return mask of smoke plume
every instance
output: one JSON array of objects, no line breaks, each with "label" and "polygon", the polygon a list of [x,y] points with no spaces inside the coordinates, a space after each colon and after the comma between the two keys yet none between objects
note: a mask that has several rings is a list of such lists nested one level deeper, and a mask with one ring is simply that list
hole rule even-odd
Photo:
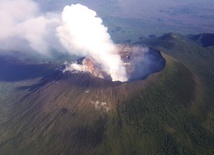
[{"label": "smoke plume", "polygon": [[[123,67],[121,58],[117,53],[115,46],[111,40],[106,28],[103,24],[101,19],[97,15],[95,11],[91,10],[84,6],[79,4],[68,6],[65,7],[61,15],[58,13],[48,12],[44,13],[40,11],[38,4],[31,0],[0,0],[0,19],[1,23],[0,34],[0,51],[9,51],[36,52],[45,55],[50,55],[52,51],[67,52],[71,55],[84,56],[92,57],[102,68],[106,73],[110,75],[113,81],[127,81],[125,68]],[[78,69],[75,64],[73,69]],[[84,72],[84,69],[80,70]]]},{"label": "smoke plume", "polygon": [[90,56],[99,63],[100,63],[103,70],[110,75],[113,81],[127,81],[126,73],[125,69],[122,64],[122,61],[120,57],[117,53],[116,48],[111,40],[106,28],[103,24],[101,18],[97,17],[96,11],[91,10],[84,6],[79,4],[75,4],[77,5],[66,6],[62,13],[62,18],[63,24],[57,28],[58,35],[62,44],[71,54],[75,54],[85,56]]},{"label": "smoke plume", "polygon": [[58,39],[55,36],[56,31],[56,27],[60,24],[60,16],[54,13],[42,13],[40,10],[38,5],[34,1],[28,0],[0,0],[0,19],[1,23],[0,34],[0,45],[1,43],[0,50],[3,51],[11,51],[11,50],[28,52],[32,51],[47,55],[51,49],[58,49],[59,45]]}]

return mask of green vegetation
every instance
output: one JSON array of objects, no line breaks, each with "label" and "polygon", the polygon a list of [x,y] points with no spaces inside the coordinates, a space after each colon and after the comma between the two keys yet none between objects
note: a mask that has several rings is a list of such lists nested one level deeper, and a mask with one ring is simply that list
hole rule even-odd
[{"label": "green vegetation", "polygon": [[[180,35],[171,33],[163,36],[159,38],[157,38],[153,40],[148,40],[143,43],[147,45],[151,46],[160,50],[167,54],[172,56],[187,66],[193,73],[199,77],[203,85],[201,89],[205,89],[205,95],[203,99],[204,106],[203,107],[204,109],[203,114],[206,115],[203,119],[211,119],[209,113],[214,113],[214,81],[213,83],[214,75],[214,64],[213,66],[214,58],[214,46],[206,47],[207,48],[202,47],[196,43],[191,41]],[[213,130],[211,131],[214,131],[214,127]]]},{"label": "green vegetation", "polygon": [[[143,44],[154,47],[162,51],[163,55],[166,60],[166,66],[163,71],[150,75],[146,80],[129,83],[118,84],[102,83],[102,80],[91,80],[89,76],[83,75],[80,77],[65,77],[58,81],[50,78],[48,83],[30,91],[15,88],[35,83],[36,79],[9,83],[0,82],[0,86],[1,95],[0,99],[1,103],[0,120],[0,154],[111,154],[154,154],[175,155],[177,154],[188,155],[194,154],[199,155],[203,154],[210,155],[214,154],[214,114],[213,97],[214,93],[213,88],[214,84],[212,83],[214,75],[213,65],[214,59],[213,47],[203,48],[181,36],[176,34],[169,34],[161,37],[143,42]],[[96,101],[105,102],[110,111],[105,111],[103,107],[97,109]]]},{"label": "green vegetation", "polygon": [[[123,84],[120,86],[105,88],[88,88],[91,95],[76,95],[84,92],[85,88],[72,85],[69,80],[63,81],[59,81],[60,84],[49,84],[36,91],[31,93],[11,106],[12,110],[13,116],[9,116],[7,121],[2,122],[1,131],[1,143],[0,148],[3,154],[49,154],[71,154],[75,153],[80,154],[178,154],[212,154],[214,144],[210,121],[203,123],[197,118],[200,117],[201,109],[197,107],[202,105],[197,103],[203,99],[203,92],[201,88],[200,80],[183,65],[165,54],[164,56],[167,62],[165,70],[158,74],[160,78],[155,82],[153,75],[147,78],[145,83],[152,79],[149,86],[145,88],[141,87],[133,96],[120,97],[123,93],[123,86],[134,90],[133,83],[127,84]],[[97,94],[112,101],[111,110],[107,113],[101,110],[95,110],[91,103],[88,104],[84,101],[93,99]],[[120,95],[119,97],[114,93],[115,89]],[[204,124],[209,125],[206,129]],[[195,112],[194,109],[200,109]]]},{"label": "green vegetation", "polygon": [[131,129],[122,128],[121,130],[125,132],[120,135],[125,135],[124,139],[127,137],[133,144],[128,147],[123,148],[122,150],[128,150],[124,152],[128,152],[134,148],[138,152],[134,154],[209,154],[213,154],[214,136],[207,129],[202,126],[204,125],[191,114],[191,105],[197,103],[194,93],[201,90],[198,90],[192,73],[190,73],[186,67],[178,63],[167,58],[167,64],[162,77],[154,87],[144,90],[131,100],[126,103],[125,106],[121,106],[121,116],[124,120],[125,126],[131,127]]}]

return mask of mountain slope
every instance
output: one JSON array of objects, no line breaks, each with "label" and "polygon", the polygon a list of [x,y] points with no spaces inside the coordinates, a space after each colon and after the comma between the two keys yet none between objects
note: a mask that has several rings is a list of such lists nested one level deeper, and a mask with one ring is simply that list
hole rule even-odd
[{"label": "mountain slope", "polygon": [[185,66],[165,54],[166,66],[163,71],[151,75],[144,80],[127,83],[114,83],[93,77],[88,74],[62,74],[57,71],[53,74],[43,79],[37,84],[32,86],[24,97],[15,102],[11,111],[11,116],[1,125],[0,150],[3,154],[107,154],[200,154],[202,153],[211,154],[214,145],[213,136],[209,131],[200,124],[196,118],[200,116],[201,108],[200,108],[204,95],[203,88],[199,79]]}]

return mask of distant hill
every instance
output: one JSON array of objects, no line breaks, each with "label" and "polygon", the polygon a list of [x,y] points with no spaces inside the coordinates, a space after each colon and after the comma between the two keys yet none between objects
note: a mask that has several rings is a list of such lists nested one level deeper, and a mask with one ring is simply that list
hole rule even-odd
[{"label": "distant hill", "polygon": [[214,34],[210,33],[202,33],[204,34],[192,35],[188,35],[187,37],[192,40],[196,42],[200,45],[204,47],[206,47],[213,46],[214,44]]}]

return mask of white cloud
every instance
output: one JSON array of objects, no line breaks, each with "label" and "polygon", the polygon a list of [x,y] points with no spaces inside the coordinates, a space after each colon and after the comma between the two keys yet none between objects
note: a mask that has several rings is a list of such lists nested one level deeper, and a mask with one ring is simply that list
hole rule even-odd
[{"label": "white cloud", "polygon": [[29,51],[31,47],[31,49],[42,54],[47,54],[49,51],[52,43],[56,41],[55,37],[56,30],[55,29],[59,23],[59,16],[53,14],[42,14],[39,9],[38,5],[34,2],[30,0],[0,0],[0,19],[1,23],[0,36],[0,42],[1,44],[0,49],[5,50],[22,50]]}]

